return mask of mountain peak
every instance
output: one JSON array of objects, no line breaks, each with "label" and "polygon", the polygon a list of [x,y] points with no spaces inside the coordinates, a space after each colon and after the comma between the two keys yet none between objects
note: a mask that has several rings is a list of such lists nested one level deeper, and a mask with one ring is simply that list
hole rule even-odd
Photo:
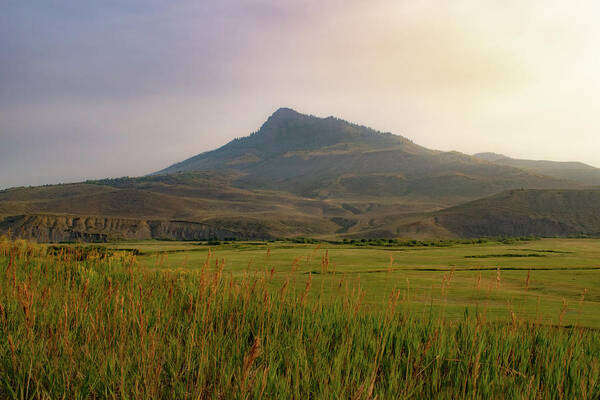
[{"label": "mountain peak", "polygon": [[387,133],[383,133],[367,127],[351,123],[331,116],[324,118],[298,112],[290,108],[278,108],[267,120],[258,131],[245,140],[239,141],[236,145],[244,144],[254,147],[264,154],[283,153],[298,151],[307,151],[324,148],[341,144],[356,145],[365,145],[372,148],[380,148],[392,145],[409,144],[405,138]]},{"label": "mountain peak", "polygon": [[281,107],[274,112],[271,117],[283,117],[300,115],[301,114],[291,108],[283,107]]},{"label": "mountain peak", "polygon": [[279,126],[288,122],[300,119],[308,119],[312,117],[302,114],[290,108],[283,107],[276,110],[265,122],[261,128],[261,131],[269,128],[278,129]]}]

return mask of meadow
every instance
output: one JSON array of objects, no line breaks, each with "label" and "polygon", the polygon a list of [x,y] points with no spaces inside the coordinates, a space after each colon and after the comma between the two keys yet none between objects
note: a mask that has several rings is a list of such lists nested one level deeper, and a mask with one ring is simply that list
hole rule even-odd
[{"label": "meadow", "polygon": [[473,243],[463,244],[424,242],[428,245],[402,246],[316,243],[306,244],[283,242],[232,242],[216,245],[210,242],[165,242],[153,241],[125,243],[108,246],[115,249],[135,249],[140,252],[136,260],[146,269],[152,271],[166,270],[187,273],[196,271],[206,261],[209,251],[213,261],[224,262],[224,272],[234,277],[273,271],[271,285],[277,287],[287,281],[301,289],[310,273],[314,292],[327,301],[337,297],[337,287],[343,285],[361,292],[363,308],[376,311],[384,307],[391,291],[401,291],[405,299],[415,309],[428,310],[459,318],[467,307],[485,311],[489,318],[504,319],[513,315],[528,320],[553,325],[575,325],[600,329],[600,239],[543,239],[541,240]]},{"label": "meadow", "polygon": [[600,241],[589,239],[558,239],[421,246],[394,246],[273,242],[232,242],[225,244],[198,242],[131,242],[96,246],[68,245],[53,247],[3,238],[0,247],[0,398],[35,399],[141,398],[250,399],[258,398],[373,399],[417,398],[600,399]]}]

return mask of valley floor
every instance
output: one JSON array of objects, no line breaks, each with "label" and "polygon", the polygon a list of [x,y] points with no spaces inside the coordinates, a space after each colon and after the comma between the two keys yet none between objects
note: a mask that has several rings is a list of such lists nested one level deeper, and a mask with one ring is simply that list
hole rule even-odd
[{"label": "valley floor", "polygon": [[111,244],[110,248],[136,249],[140,251],[138,261],[144,269],[184,272],[198,271],[204,265],[210,250],[211,262],[224,262],[224,272],[238,277],[247,274],[273,273],[273,285],[276,286],[288,280],[303,289],[310,273],[313,292],[326,298],[337,297],[340,285],[362,292],[363,306],[371,310],[383,309],[391,292],[400,290],[408,305],[415,309],[441,311],[451,318],[462,316],[466,307],[486,312],[490,318],[504,318],[514,315],[525,320],[555,325],[574,325],[600,328],[600,239],[543,239],[504,243],[461,244],[434,246],[363,246],[322,243],[318,244],[301,244],[281,242],[232,242],[217,245],[204,242],[166,242],[152,241]]}]

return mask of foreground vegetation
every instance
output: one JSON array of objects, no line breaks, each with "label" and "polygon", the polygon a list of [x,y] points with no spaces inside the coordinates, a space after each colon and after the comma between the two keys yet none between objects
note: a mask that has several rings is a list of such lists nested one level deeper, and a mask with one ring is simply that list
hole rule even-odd
[{"label": "foreground vegetation", "polygon": [[[525,318],[510,310],[503,319],[489,319],[485,307],[463,307],[460,318],[449,317],[441,308],[419,306],[408,285],[392,285],[378,307],[366,307],[365,291],[358,283],[330,274],[330,252],[315,255],[322,269],[315,270],[311,260],[290,262],[290,269],[277,272],[270,248],[255,267],[234,268],[219,255],[221,251],[197,246],[193,254],[204,257],[200,262],[169,269],[164,253],[136,256],[133,252],[92,248],[50,248],[21,241],[4,240],[0,242],[0,388],[0,398],[121,398],[185,398],[202,399],[297,398],[387,399],[404,398],[491,398],[596,399],[600,397],[600,331],[581,326],[561,327],[568,305],[558,312],[559,324],[549,325],[544,318]],[[392,261],[385,279],[400,281]],[[445,288],[461,283],[450,280]],[[185,257],[186,251],[173,254]]]}]

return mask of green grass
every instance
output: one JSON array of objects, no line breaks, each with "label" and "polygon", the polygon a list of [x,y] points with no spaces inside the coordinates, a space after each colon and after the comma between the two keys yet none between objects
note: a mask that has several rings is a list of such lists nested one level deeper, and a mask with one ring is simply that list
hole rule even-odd
[{"label": "green grass", "polygon": [[[420,250],[304,246],[285,243],[224,245],[211,249],[192,243],[125,243],[110,247],[138,248],[143,254],[136,257],[129,252],[86,251],[79,248],[47,254],[47,246],[0,240],[0,398],[82,399],[93,398],[134,399],[140,398],[224,399],[293,398],[299,399],[494,398],[597,399],[600,395],[600,332],[595,328],[598,311],[598,270],[592,270],[600,247],[597,241],[543,241],[511,246],[510,252],[554,249],[571,253],[551,253],[544,259],[505,259],[499,282],[493,259],[469,260],[464,255],[501,253],[497,244]],[[528,290],[524,281],[531,267]],[[581,300],[582,287],[588,294]]]},{"label": "green grass", "polygon": [[[215,246],[200,245],[194,242],[159,242],[155,241],[110,245],[116,248],[135,248],[141,251],[138,261],[148,270],[167,270],[185,273],[196,271],[204,262],[210,249],[213,258],[224,260],[227,273],[237,276],[274,269],[274,286],[289,278],[301,287],[309,272],[313,274],[314,287],[326,299],[336,298],[331,288],[338,286],[340,282],[365,291],[363,302],[368,309],[380,309],[392,290],[410,290],[408,295],[416,308],[433,306],[435,313],[443,311],[450,317],[459,318],[467,307],[487,308],[490,317],[503,319],[514,312],[521,318],[532,321],[538,319],[547,324],[558,324],[562,313],[562,325],[576,325],[600,328],[600,240],[586,239],[544,239],[505,244],[496,242],[473,244],[459,244],[448,247],[359,247],[348,245],[247,242]],[[323,258],[326,253],[328,258],[327,273],[323,273]],[[496,285],[498,267],[500,267],[500,285]],[[530,257],[531,254],[539,254],[545,257]],[[524,257],[507,256],[505,254],[517,254]]]}]

